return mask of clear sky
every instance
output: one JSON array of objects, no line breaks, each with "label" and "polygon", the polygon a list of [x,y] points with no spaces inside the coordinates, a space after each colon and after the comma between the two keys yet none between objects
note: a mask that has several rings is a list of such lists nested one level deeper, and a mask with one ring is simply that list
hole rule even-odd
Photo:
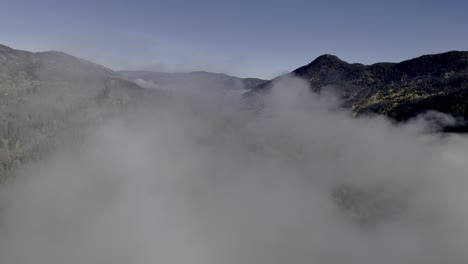
[{"label": "clear sky", "polygon": [[144,69],[170,71],[206,70],[236,75],[269,78],[306,64],[323,53],[334,54],[347,61],[368,64],[383,61],[399,61],[429,53],[436,53],[452,50],[468,50],[468,0],[447,1],[419,0],[400,1],[356,0],[341,1],[333,0],[324,1],[232,0],[170,0],[164,1],[136,0],[132,1],[112,0],[72,0],[20,0],[10,1],[0,0],[0,43],[20,49],[36,51],[59,50],[103,64],[114,69]]}]

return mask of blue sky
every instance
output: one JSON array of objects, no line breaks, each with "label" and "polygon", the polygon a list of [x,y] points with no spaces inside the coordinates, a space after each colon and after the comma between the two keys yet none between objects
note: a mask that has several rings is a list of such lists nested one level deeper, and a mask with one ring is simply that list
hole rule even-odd
[{"label": "blue sky", "polygon": [[399,61],[429,53],[436,53],[451,50],[468,50],[468,1],[377,1],[335,1],[310,1],[292,0],[288,1],[242,0],[233,1],[213,0],[180,0],[157,1],[141,0],[127,1],[115,0],[111,1],[25,0],[8,1],[0,0],[0,43],[17,48],[35,51],[60,50],[100,63],[115,69],[143,69],[169,71],[204,70],[229,73],[234,75],[270,78],[308,63],[316,57],[325,53],[334,54],[347,61],[368,64],[383,61]]}]

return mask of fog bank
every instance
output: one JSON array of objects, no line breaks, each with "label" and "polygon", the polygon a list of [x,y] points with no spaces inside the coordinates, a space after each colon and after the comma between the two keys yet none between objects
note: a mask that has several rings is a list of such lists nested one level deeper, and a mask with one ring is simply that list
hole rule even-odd
[{"label": "fog bank", "polygon": [[396,124],[382,117],[356,117],[339,107],[339,100],[329,94],[310,94],[306,83],[295,78],[277,82],[271,94],[264,97],[264,109],[252,112],[231,99],[175,97],[152,107],[146,106],[121,118],[110,120],[89,133],[83,145],[62,150],[45,162],[30,166],[12,182],[2,187],[0,195],[0,263],[11,264],[110,263],[213,264],[352,263],[468,263],[468,209],[464,206],[467,201],[468,141],[465,136],[427,133],[434,128],[433,118],[422,117],[403,124]]}]

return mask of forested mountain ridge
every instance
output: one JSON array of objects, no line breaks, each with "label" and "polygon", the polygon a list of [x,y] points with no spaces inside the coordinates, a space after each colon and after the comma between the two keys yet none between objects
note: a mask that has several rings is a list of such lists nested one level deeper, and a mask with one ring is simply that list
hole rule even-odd
[{"label": "forested mountain ridge", "polygon": [[[0,44],[0,182],[16,168],[19,168],[21,164],[41,160],[46,157],[62,143],[70,144],[81,139],[86,128],[99,124],[110,117],[125,113],[125,109],[133,109],[140,105],[147,103],[151,105],[157,104],[158,99],[170,94],[161,90],[169,90],[181,87],[186,89],[208,87],[212,90],[202,91],[229,90],[243,92],[265,81],[252,78],[244,79],[226,75],[206,72],[176,73],[158,73],[142,71],[125,71],[117,72],[105,67],[61,52],[52,51],[36,53],[14,49]],[[156,84],[156,87],[146,87],[138,82],[139,77]]]},{"label": "forested mountain ridge", "polygon": [[111,70],[99,65],[59,52],[43,52],[35,53],[17,50],[4,46],[0,46],[0,181],[13,169],[23,163],[30,161],[39,160],[55,149],[62,139],[68,141],[80,138],[82,129],[97,123],[105,117],[125,108],[129,107],[157,92],[142,88],[137,85],[122,78]]},{"label": "forested mountain ridge", "polygon": [[305,79],[314,91],[319,91],[330,88],[337,92],[343,98],[345,107],[350,109],[357,114],[384,114],[399,121],[408,119],[429,110],[435,110],[468,119],[468,52],[458,51],[453,51],[439,54],[427,55],[398,63],[378,63],[370,65],[365,65],[356,63],[352,64],[346,62],[333,55],[322,55],[309,64],[299,68],[288,74],[256,87],[252,93],[268,90],[272,83],[279,78],[287,76],[295,76]]}]

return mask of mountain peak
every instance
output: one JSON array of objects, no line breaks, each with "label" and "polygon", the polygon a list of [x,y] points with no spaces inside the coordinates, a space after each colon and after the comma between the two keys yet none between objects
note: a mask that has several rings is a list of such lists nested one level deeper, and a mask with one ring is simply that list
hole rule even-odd
[{"label": "mountain peak", "polygon": [[331,64],[338,63],[342,63],[345,61],[343,61],[338,57],[334,55],[329,54],[325,54],[318,57],[310,63],[313,64]]},{"label": "mountain peak", "polygon": [[301,67],[293,71],[293,73],[299,76],[307,75],[312,71],[324,70],[328,69],[339,68],[349,65],[347,62],[341,60],[341,59],[334,55],[329,54],[325,54],[318,57],[310,63],[307,65]]}]

